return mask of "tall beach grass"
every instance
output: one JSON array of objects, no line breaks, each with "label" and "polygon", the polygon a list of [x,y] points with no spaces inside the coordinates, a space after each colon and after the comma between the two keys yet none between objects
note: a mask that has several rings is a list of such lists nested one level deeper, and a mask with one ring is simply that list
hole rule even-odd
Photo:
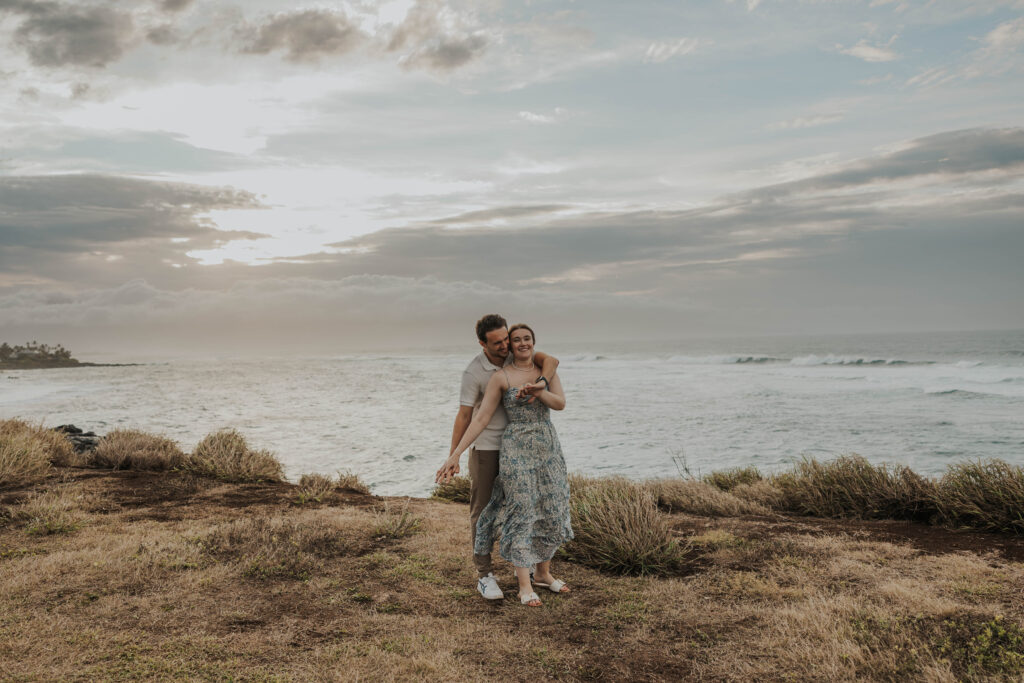
[{"label": "tall beach grass", "polygon": [[81,460],[70,442],[64,435],[44,427],[40,424],[33,424],[21,419],[0,419],[0,488],[29,485],[43,480],[49,474],[51,465],[66,467],[81,464]]},{"label": "tall beach grass", "polygon": [[284,480],[282,465],[270,451],[252,449],[243,435],[233,429],[226,429],[208,435],[198,443],[194,451],[184,463],[184,469],[200,476],[205,476],[232,482],[275,482]]},{"label": "tall beach grass", "polygon": [[163,471],[183,467],[186,462],[186,455],[172,439],[133,429],[115,429],[101,439],[94,450],[89,455],[87,461],[89,465],[100,468],[155,471]]}]

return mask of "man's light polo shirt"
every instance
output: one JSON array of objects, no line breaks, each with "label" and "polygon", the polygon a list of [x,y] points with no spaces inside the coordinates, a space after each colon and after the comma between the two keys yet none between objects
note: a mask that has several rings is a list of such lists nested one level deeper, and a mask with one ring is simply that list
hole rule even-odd
[{"label": "man's light polo shirt", "polygon": [[[481,352],[469,363],[463,374],[460,393],[460,405],[465,406],[473,406],[475,415],[481,405],[487,385],[494,373],[502,369],[490,362],[485,353]],[[499,450],[501,437],[508,421],[505,410],[500,401],[486,428],[477,438],[474,445],[477,450]],[[505,366],[511,362],[512,353],[506,357]]]}]

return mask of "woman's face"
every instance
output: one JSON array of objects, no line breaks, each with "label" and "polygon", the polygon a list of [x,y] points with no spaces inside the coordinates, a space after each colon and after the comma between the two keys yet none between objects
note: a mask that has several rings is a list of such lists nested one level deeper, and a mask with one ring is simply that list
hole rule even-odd
[{"label": "woman's face", "polygon": [[520,328],[511,333],[509,340],[512,351],[516,358],[525,359],[530,358],[533,352],[534,342],[532,333],[528,329]]}]

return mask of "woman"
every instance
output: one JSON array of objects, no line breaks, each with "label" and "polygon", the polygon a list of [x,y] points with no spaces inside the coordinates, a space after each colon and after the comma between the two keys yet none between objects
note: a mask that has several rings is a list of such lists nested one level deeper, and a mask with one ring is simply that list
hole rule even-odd
[{"label": "woman", "polygon": [[549,418],[549,409],[562,410],[565,406],[565,398],[558,376],[553,377],[544,389],[533,394],[537,399],[531,402],[529,396],[518,398],[521,388],[538,380],[540,376],[533,359],[535,336],[531,328],[522,323],[510,327],[509,339],[514,360],[500,372],[495,372],[486,389],[481,406],[462,439],[448,459],[457,461],[487,425],[499,402],[503,402],[509,421],[502,437],[499,460],[499,472],[491,499],[478,520],[475,553],[487,553],[496,534],[501,534],[500,555],[515,566],[521,604],[540,607],[541,603],[531,584],[530,569],[535,564],[535,584],[557,593],[568,592],[569,588],[551,575],[550,561],[559,546],[573,538],[569,509],[569,489],[565,465],[559,441]]}]

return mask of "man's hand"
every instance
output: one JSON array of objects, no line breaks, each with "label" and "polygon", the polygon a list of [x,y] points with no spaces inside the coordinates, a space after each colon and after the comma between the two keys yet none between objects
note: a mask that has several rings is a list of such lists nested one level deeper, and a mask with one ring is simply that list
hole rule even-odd
[{"label": "man's hand", "polygon": [[442,467],[436,472],[435,482],[441,484],[447,483],[452,478],[460,472],[459,463],[459,457],[456,455],[451,455],[446,460]]}]

